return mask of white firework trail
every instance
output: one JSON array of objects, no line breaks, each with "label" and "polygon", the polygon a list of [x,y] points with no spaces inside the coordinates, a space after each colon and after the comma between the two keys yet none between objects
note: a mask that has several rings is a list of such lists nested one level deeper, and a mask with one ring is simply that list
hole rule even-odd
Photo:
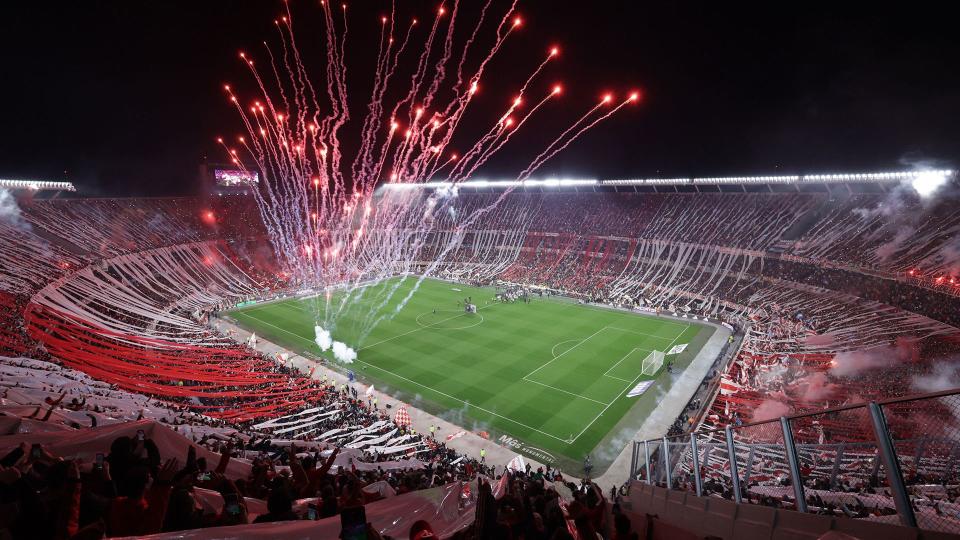
[{"label": "white firework trail", "polygon": [[[291,9],[274,21],[279,35],[274,46],[264,42],[266,69],[259,68],[252,53],[239,52],[253,79],[255,97],[241,99],[239,91],[228,85],[223,88],[239,114],[247,133],[233,144],[217,139],[237,168],[258,172],[260,180],[252,191],[280,268],[297,285],[327,292],[316,306],[317,326],[337,335],[339,320],[349,317],[360,340],[384,318],[402,308],[424,278],[444,266],[447,257],[457,253],[468,229],[481,217],[490,214],[510,190],[492,199],[487,206],[455,207],[456,185],[467,180],[561,92],[556,85],[517,121],[514,117],[546,68],[559,54],[555,45],[522,82],[513,99],[487,132],[458,155],[453,146],[466,113],[487,83],[486,69],[524,23],[513,4],[497,16],[487,0],[473,23],[464,21],[459,0],[441,4],[424,36],[417,18],[403,24],[395,4],[377,21],[380,26],[370,94],[363,107],[357,134],[344,146],[344,126],[352,120],[347,65],[349,20],[345,4],[340,15],[328,1],[320,1],[323,23],[323,74],[313,80],[296,40]],[[517,177],[523,180],[578,137],[638,98],[635,91],[628,100],[598,115],[613,99],[606,95],[550,143]],[[377,196],[377,188],[384,184],[413,184],[440,178],[451,184],[450,192],[425,195],[416,190],[391,189],[391,196]],[[450,226],[442,247],[432,250],[430,261],[421,260],[441,221]],[[394,297],[403,287],[404,279],[373,286],[395,275],[418,274],[413,287],[397,301]],[[468,38],[459,45],[454,29],[466,24]],[[522,215],[505,221],[523,227]],[[453,211],[456,220],[445,219],[442,213]]]}]

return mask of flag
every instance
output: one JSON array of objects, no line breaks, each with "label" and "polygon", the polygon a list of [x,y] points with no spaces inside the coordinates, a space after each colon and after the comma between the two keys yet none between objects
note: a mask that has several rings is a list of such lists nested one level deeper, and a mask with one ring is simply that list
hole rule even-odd
[{"label": "flag", "polygon": [[374,390],[374,385],[371,384],[367,389],[364,394],[368,396],[372,395],[372,394]]},{"label": "flag", "polygon": [[720,395],[730,395],[735,394],[741,389],[741,385],[728,378],[724,375],[721,379],[720,386]]},{"label": "flag", "polygon": [[526,468],[525,462],[522,456],[518,454],[506,465],[507,469],[515,471],[524,472]]},{"label": "flag", "polygon": [[406,405],[400,405],[395,415],[394,422],[397,425],[402,427],[409,426],[413,423],[412,422],[406,407]]},{"label": "flag", "polygon": [[446,436],[446,439],[448,442],[461,437],[465,435],[466,431],[462,430],[455,433]]}]

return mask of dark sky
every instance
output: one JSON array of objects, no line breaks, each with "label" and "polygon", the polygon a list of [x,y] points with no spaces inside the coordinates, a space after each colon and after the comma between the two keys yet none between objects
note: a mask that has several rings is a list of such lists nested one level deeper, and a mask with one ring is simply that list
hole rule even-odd
[{"label": "dark sky", "polygon": [[[960,38],[952,17],[936,4],[910,3],[887,9],[882,3],[768,3],[760,5],[732,2],[568,2],[529,0],[518,5],[527,23],[509,42],[481,85],[488,104],[503,105],[553,42],[563,47],[562,59],[545,74],[542,85],[561,80],[569,89],[561,106],[484,170],[484,177],[510,176],[530,160],[549,128],[589,107],[604,90],[645,89],[643,106],[626,111],[587,135],[542,170],[542,174],[603,178],[902,169],[903,160],[934,159],[954,167],[960,151],[960,69]],[[276,40],[272,21],[283,5],[275,0],[58,1],[10,0],[0,7],[0,47],[3,73],[0,83],[0,177],[68,178],[89,195],[186,194],[198,191],[197,165],[206,156],[222,158],[213,138],[240,134],[237,117],[224,98],[220,85],[229,80],[244,90],[251,88],[236,55],[240,48],[258,53],[261,40]],[[387,1],[361,1],[350,4],[351,87],[362,97],[370,68],[368,60]],[[315,0],[292,0],[299,40],[310,54],[320,34]],[[428,19],[440,3],[404,0],[405,14]],[[322,74],[322,63],[306,54],[315,78]],[[475,8],[479,0],[464,0],[465,12]],[[472,125],[483,127],[484,117],[474,115]]]}]

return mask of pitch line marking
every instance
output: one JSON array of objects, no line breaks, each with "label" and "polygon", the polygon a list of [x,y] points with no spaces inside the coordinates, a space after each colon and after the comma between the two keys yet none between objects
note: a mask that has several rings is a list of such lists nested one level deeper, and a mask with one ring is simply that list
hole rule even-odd
[{"label": "pitch line marking", "polygon": [[[484,408],[455,397],[433,388],[412,380],[380,367],[358,359],[356,363],[362,363],[368,366],[409,382],[462,403],[526,428],[537,432],[567,444],[571,443],[575,440],[563,439],[550,434]],[[304,337],[275,326],[252,315],[247,316],[289,334],[304,341],[309,341]],[[579,396],[594,401],[592,399]],[[421,330],[416,328],[414,331]],[[602,402],[596,402],[602,405]]]},{"label": "pitch line marking", "polygon": [[624,360],[634,352],[638,350],[644,352],[648,354],[652,352],[651,350],[635,347],[627,353],[616,363],[607,370],[603,375],[612,378],[623,380],[626,382],[630,382],[631,381],[617,377],[609,375],[609,372],[615,368]]},{"label": "pitch line marking", "polygon": [[571,340],[566,340],[556,343],[551,349],[551,356],[555,358],[556,356],[555,350],[560,345],[574,341],[580,341],[582,340],[573,339],[569,339]]},{"label": "pitch line marking", "polygon": [[562,439],[551,434],[545,432],[489,410],[438,390],[407,378],[375,365],[359,360],[357,362],[389,374],[449,398],[492,415],[502,418],[515,424],[537,432],[557,440],[564,443],[569,444],[574,441],[567,439]]},{"label": "pitch line marking", "polygon": [[[483,323],[484,321],[482,314],[477,313],[481,319],[472,324],[465,326],[458,327],[454,328],[436,328],[439,330],[462,330],[472,328],[479,325]],[[416,317],[415,322],[420,326],[424,328],[428,328],[432,326],[437,325],[450,319],[446,319],[432,323],[426,325],[420,322],[420,318],[426,315],[430,314],[430,312],[424,312]],[[464,313],[459,314],[463,315]]]},{"label": "pitch line marking", "polygon": [[[467,313],[460,313],[460,314],[447,318],[441,320],[426,326],[420,325],[418,322],[419,327],[404,333],[398,335],[363,347],[356,351],[359,352],[410,334],[416,332],[421,331],[435,325],[467,315]],[[478,311],[493,306],[493,304],[481,307],[478,307]]]},{"label": "pitch line marking", "polygon": [[[432,391],[473,407],[513,423],[532,430],[557,440],[566,444],[572,444],[577,440],[608,410],[610,406],[621,398],[625,392],[631,388],[640,377],[642,373],[633,379],[620,394],[603,409],[577,436],[572,439],[563,439],[537,429],[479,406],[471,404],[465,401],[442,392],[433,388],[411,380],[387,370],[360,360],[358,362],[369,366]],[[301,340],[314,344],[314,342],[300,335],[278,327],[254,315],[245,314],[253,309],[238,312],[237,315],[244,314],[248,315],[247,316],[295,337]],[[607,328],[663,339],[669,339],[615,327],[611,327],[605,326],[590,336],[581,340],[578,344],[563,352],[560,356],[579,346],[584,342],[597,334],[601,331]],[[424,328],[418,328],[408,332],[371,345],[357,351],[364,349],[423,329]],[[667,347],[668,351],[691,325],[686,325],[679,335],[678,334]],[[528,374],[529,375],[541,369],[554,360],[559,357],[559,355],[539,368]],[[493,306],[495,303],[478,308],[478,310]],[[466,314],[461,314],[451,318],[462,316]],[[527,382],[537,382],[531,381],[527,380]],[[526,380],[526,376],[522,379]],[[610,378],[620,379],[615,377]]]},{"label": "pitch line marking", "polygon": [[522,379],[523,381],[532,383],[540,385],[551,389],[557,391],[567,394],[571,396],[594,402],[600,405],[606,405],[606,403],[578,394],[571,392],[536,381],[528,379]]},{"label": "pitch line marking", "polygon": [[313,345],[316,345],[315,341],[309,339],[305,337],[285,329],[276,326],[271,323],[259,318],[254,315],[245,315],[248,317],[254,319],[259,322],[281,331],[299,339],[305,342],[307,342]]},{"label": "pitch line marking", "polygon": [[605,328],[611,329],[648,337],[658,339],[665,340],[669,340],[672,338],[668,338],[661,336],[653,334],[648,334],[618,327],[609,326]]},{"label": "pitch line marking", "polygon": [[525,380],[530,380],[527,378],[536,373],[559,358],[567,354],[598,334],[609,327],[605,326],[583,339],[577,344],[551,359],[539,367],[527,374],[521,379]]},{"label": "pitch line marking", "polygon": [[[632,380],[617,397],[612,401],[575,437],[567,444],[571,444],[581,437],[606,411],[610,406],[621,398],[636,382],[643,374],[642,373]],[[672,347],[680,336],[677,336],[670,344],[667,348]]]}]

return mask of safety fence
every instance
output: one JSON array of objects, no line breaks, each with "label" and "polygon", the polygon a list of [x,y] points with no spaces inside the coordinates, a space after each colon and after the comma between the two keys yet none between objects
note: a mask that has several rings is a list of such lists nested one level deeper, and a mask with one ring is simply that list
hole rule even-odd
[{"label": "safety fence", "polygon": [[631,465],[634,479],[658,486],[755,505],[763,505],[809,513],[892,523],[934,531],[960,533],[960,389],[942,392],[839,407],[766,421],[634,442]]}]

